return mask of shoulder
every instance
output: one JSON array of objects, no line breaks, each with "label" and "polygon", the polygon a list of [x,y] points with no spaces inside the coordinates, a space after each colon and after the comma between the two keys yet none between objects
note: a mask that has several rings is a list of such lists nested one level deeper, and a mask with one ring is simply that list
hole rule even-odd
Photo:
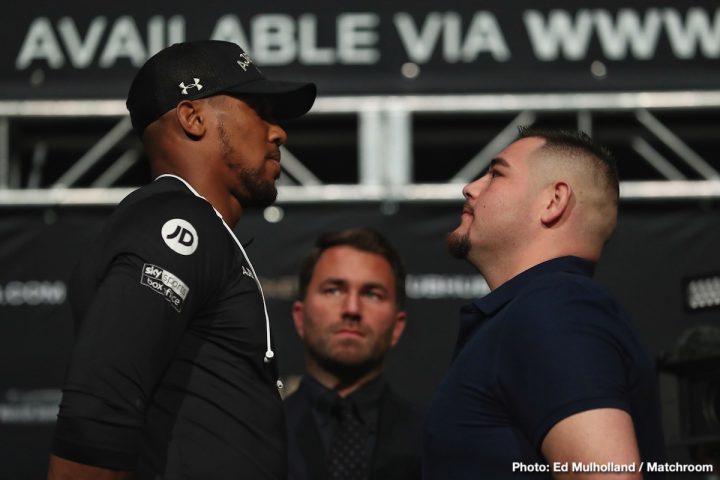
[{"label": "shoulder", "polygon": [[577,322],[587,322],[617,320],[624,316],[624,312],[610,291],[590,277],[567,273],[558,273],[544,277],[514,298],[508,305],[508,314],[514,321],[530,328],[557,325],[568,321]]},{"label": "shoulder", "polygon": [[503,335],[499,345],[503,353],[512,357],[517,355],[560,351],[569,349],[578,355],[591,355],[592,351],[623,352],[636,342],[636,336],[629,318],[624,310],[607,289],[590,278],[571,274],[559,274],[549,276],[531,288],[524,291],[509,303],[503,315],[502,327]]},{"label": "shoulder", "polygon": [[103,233],[103,239],[111,249],[127,250],[167,249],[181,256],[189,256],[197,252],[211,254],[221,246],[229,247],[231,239],[222,222],[209,202],[195,195],[177,180],[171,179],[161,179],[137,190],[124,199],[110,218]]},{"label": "shoulder", "polygon": [[161,179],[143,187],[128,195],[118,206],[110,221],[125,223],[130,227],[134,225],[140,226],[150,223],[163,222],[173,218],[185,218],[189,221],[191,220],[202,226],[219,227],[221,223],[210,203],[204,199],[195,195],[177,180],[171,179]]},{"label": "shoulder", "polygon": [[145,271],[170,273],[195,290],[209,292],[221,285],[234,268],[237,249],[230,235],[210,204],[202,198],[196,196],[180,182],[174,179],[161,179],[139,189],[123,200],[106,224],[93,249],[92,263],[98,277],[102,277],[112,265],[121,259],[130,259]]}]

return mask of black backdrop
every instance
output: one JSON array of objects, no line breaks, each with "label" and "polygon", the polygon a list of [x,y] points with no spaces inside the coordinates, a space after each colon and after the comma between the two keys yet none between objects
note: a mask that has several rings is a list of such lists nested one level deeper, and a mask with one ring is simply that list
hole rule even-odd
[{"label": "black backdrop", "polygon": [[[400,204],[392,206],[375,204],[298,205],[283,206],[284,216],[278,223],[268,223],[258,211],[244,216],[236,230],[243,244],[252,241],[247,250],[265,286],[282,374],[287,377],[303,372],[302,349],[293,328],[289,312],[295,289],[294,276],[304,252],[320,232],[349,226],[372,225],[387,235],[402,252],[408,268],[409,320],[405,335],[389,359],[387,374],[399,392],[421,403],[427,403],[449,360],[456,333],[456,313],[459,306],[486,291],[484,283],[468,264],[451,259],[445,252],[444,235],[458,223],[460,208],[459,204]],[[66,297],[66,283],[72,267],[83,258],[83,253],[111,210],[104,208],[5,209],[0,217],[0,480],[43,478],[60,388],[72,341],[73,329]],[[700,324],[718,325],[718,311],[690,313],[683,308],[683,280],[696,275],[720,273],[720,225],[717,208],[709,203],[623,205],[617,232],[598,267],[596,277],[614,291],[631,314],[652,356],[670,348],[684,329]],[[668,445],[676,444],[676,396],[673,383],[663,374],[661,383]],[[671,455],[681,459],[684,449],[671,447]]]}]

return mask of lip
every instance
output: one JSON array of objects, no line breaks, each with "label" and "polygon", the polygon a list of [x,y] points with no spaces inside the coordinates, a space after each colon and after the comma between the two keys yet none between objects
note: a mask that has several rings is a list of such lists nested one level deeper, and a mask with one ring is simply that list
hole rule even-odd
[{"label": "lip", "polygon": [[267,161],[268,160],[272,160],[281,163],[281,153],[278,149],[277,151],[273,151],[266,156]]},{"label": "lip", "polygon": [[336,331],[335,330],[335,335],[343,336],[358,337],[364,337],[364,335],[361,331],[357,330],[349,329],[340,329]]},{"label": "lip", "polygon": [[473,210],[468,203],[465,203],[462,210],[462,214],[460,215],[465,215],[474,216],[474,212]]}]

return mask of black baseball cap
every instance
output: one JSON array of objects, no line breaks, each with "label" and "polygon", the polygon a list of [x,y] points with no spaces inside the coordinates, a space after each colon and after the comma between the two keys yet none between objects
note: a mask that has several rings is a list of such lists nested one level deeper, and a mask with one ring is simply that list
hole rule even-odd
[{"label": "black baseball cap", "polygon": [[278,119],[286,119],[298,117],[310,111],[316,96],[316,85],[311,83],[268,80],[246,53],[235,43],[213,40],[205,40],[173,44],[154,55],[140,68],[130,87],[126,104],[130,114],[133,127],[138,134],[142,134],[146,127],[185,99],[194,100],[221,94],[244,96],[263,96],[269,100],[273,116]]}]

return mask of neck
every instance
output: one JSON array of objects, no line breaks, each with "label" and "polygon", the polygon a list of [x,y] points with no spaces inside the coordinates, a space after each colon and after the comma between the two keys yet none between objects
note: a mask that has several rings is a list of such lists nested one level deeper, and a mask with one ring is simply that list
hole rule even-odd
[{"label": "neck", "polygon": [[242,205],[231,195],[224,195],[224,191],[214,186],[216,185],[208,175],[200,175],[187,172],[181,172],[174,169],[153,169],[153,178],[166,174],[173,175],[179,177],[189,184],[197,193],[208,201],[220,214],[225,222],[232,228],[234,228],[243,212]]},{"label": "neck", "polygon": [[[382,372],[382,364],[376,367],[359,375],[354,375],[350,374],[344,375],[340,375],[331,372],[323,368],[311,359],[306,362],[307,373],[325,387],[336,392],[340,397],[344,398],[371,381],[378,377]],[[352,372],[353,369],[349,368],[347,372]]]},{"label": "neck", "polygon": [[538,244],[526,247],[515,255],[495,253],[484,258],[478,255],[473,256],[471,251],[468,259],[480,272],[487,282],[490,290],[494,290],[506,282],[523,272],[546,261],[565,256],[574,256],[596,262],[600,255],[600,250],[589,245],[590,242],[576,242],[572,245],[563,245],[555,241],[547,244]]}]

